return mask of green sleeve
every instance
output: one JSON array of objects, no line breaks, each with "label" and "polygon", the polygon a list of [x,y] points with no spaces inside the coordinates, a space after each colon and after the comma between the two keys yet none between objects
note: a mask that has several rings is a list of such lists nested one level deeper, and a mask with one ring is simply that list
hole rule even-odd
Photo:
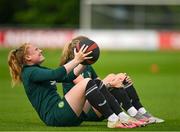
[{"label": "green sleeve", "polygon": [[78,77],[75,75],[73,70],[64,78],[63,82],[71,82]]},{"label": "green sleeve", "polygon": [[92,66],[90,66],[91,73],[92,75],[92,79],[94,79],[98,78],[98,76]]},{"label": "green sleeve", "polygon": [[32,81],[37,82],[43,81],[54,80],[59,82],[64,81],[67,76],[66,70],[64,66],[63,66],[61,67],[60,67],[54,70],[50,69],[43,68],[39,67],[34,67],[32,71],[31,70],[30,78]]}]

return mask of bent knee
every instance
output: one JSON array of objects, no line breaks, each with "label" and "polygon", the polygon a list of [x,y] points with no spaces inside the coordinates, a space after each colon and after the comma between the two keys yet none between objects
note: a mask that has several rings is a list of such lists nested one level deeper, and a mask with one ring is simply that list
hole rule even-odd
[{"label": "bent knee", "polygon": [[108,75],[103,79],[106,80],[111,80],[115,78],[116,76],[116,75],[112,73]]},{"label": "bent knee", "polygon": [[109,74],[105,77],[107,78],[111,78],[116,76],[116,74],[112,73],[110,74]]},{"label": "bent knee", "polygon": [[112,73],[108,75],[102,80],[104,84],[110,83],[114,78],[115,80],[116,75]]},{"label": "bent knee", "polygon": [[116,78],[121,78],[121,79],[126,77],[128,75],[125,73],[118,73],[116,76]]},{"label": "bent knee", "polygon": [[93,79],[90,78],[86,78],[83,80],[86,84],[87,83],[91,80]]},{"label": "bent knee", "polygon": [[87,78],[83,79],[81,82],[80,80],[81,85],[82,85],[86,86],[87,84],[91,79],[90,78]]}]

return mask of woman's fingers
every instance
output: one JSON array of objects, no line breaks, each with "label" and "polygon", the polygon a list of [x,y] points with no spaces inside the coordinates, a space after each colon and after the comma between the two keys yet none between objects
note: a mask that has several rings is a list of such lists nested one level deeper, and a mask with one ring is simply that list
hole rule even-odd
[{"label": "woman's fingers", "polygon": [[[85,60],[90,59],[94,58],[91,56],[87,56],[92,53],[92,51],[88,51],[90,52],[84,53],[84,58]],[[86,47],[84,51],[87,49]]]},{"label": "woman's fingers", "polygon": [[92,59],[94,57],[86,57],[83,59],[87,60],[88,59]]},{"label": "woman's fingers", "polygon": [[123,84],[121,79],[117,78],[116,78],[114,79],[109,83],[112,85],[112,86],[118,88],[123,87]]},{"label": "woman's fingers", "polygon": [[85,46],[82,50],[83,53],[85,53],[85,52],[89,46]]},{"label": "woman's fingers", "polygon": [[126,75],[125,73],[120,73],[116,75],[116,78],[118,78],[123,81],[124,79],[125,81]]},{"label": "woman's fingers", "polygon": [[83,45],[82,46],[79,51],[80,52],[82,52],[85,46],[85,44]]},{"label": "woman's fingers", "polygon": [[91,51],[90,51],[86,53],[86,49],[87,50],[89,46],[83,45],[82,46],[79,51],[80,52],[81,52],[85,55],[83,56],[87,56],[93,52]]},{"label": "woman's fingers", "polygon": [[90,46],[88,46],[84,44],[84,46],[83,44],[79,51],[80,52],[86,53],[85,52],[88,48]]},{"label": "woman's fingers", "polygon": [[93,52],[91,51],[88,52],[83,54],[86,56],[87,56]]},{"label": "woman's fingers", "polygon": [[87,55],[89,55],[93,52],[91,51],[90,51],[86,53],[86,51],[88,48],[88,46],[84,45],[82,45],[82,46],[78,52],[77,51],[75,47],[74,50],[74,54],[76,58],[82,62],[84,60],[92,59],[94,57],[90,56]]},{"label": "woman's fingers", "polygon": [[133,83],[133,82],[129,76],[127,76],[125,80],[129,83]]},{"label": "woman's fingers", "polygon": [[75,47],[74,50],[74,55],[77,54],[77,51]]}]

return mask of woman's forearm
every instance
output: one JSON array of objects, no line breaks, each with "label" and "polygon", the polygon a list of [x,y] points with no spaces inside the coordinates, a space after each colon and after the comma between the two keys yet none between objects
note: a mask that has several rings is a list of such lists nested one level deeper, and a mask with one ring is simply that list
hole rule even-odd
[{"label": "woman's forearm", "polygon": [[74,59],[70,61],[64,65],[64,66],[66,70],[67,74],[75,68],[79,63],[80,62]]},{"label": "woman's forearm", "polygon": [[74,74],[77,76],[79,76],[84,70],[86,66],[81,64],[78,65],[78,66],[74,68]]}]

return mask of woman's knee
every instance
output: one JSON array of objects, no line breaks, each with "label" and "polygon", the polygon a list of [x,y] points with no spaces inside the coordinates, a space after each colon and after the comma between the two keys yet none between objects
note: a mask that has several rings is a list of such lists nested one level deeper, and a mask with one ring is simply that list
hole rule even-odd
[{"label": "woman's knee", "polygon": [[127,74],[125,73],[118,73],[116,76],[117,79],[124,80],[126,78]]},{"label": "woman's knee", "polygon": [[86,87],[88,83],[91,79],[90,78],[87,78],[83,79],[81,82],[80,80],[80,85],[84,87]]},{"label": "woman's knee", "polygon": [[103,79],[109,81],[115,78],[117,76],[113,73],[109,74]]},{"label": "woman's knee", "polygon": [[109,74],[102,80],[104,84],[108,84],[109,83],[114,79],[115,79],[116,75],[112,73],[110,74]]},{"label": "woman's knee", "polygon": [[83,83],[87,84],[91,79],[89,78],[85,78],[83,81]]},{"label": "woman's knee", "polygon": [[116,74],[112,73],[110,74],[109,74],[105,77],[108,78],[112,78],[116,76]]}]

